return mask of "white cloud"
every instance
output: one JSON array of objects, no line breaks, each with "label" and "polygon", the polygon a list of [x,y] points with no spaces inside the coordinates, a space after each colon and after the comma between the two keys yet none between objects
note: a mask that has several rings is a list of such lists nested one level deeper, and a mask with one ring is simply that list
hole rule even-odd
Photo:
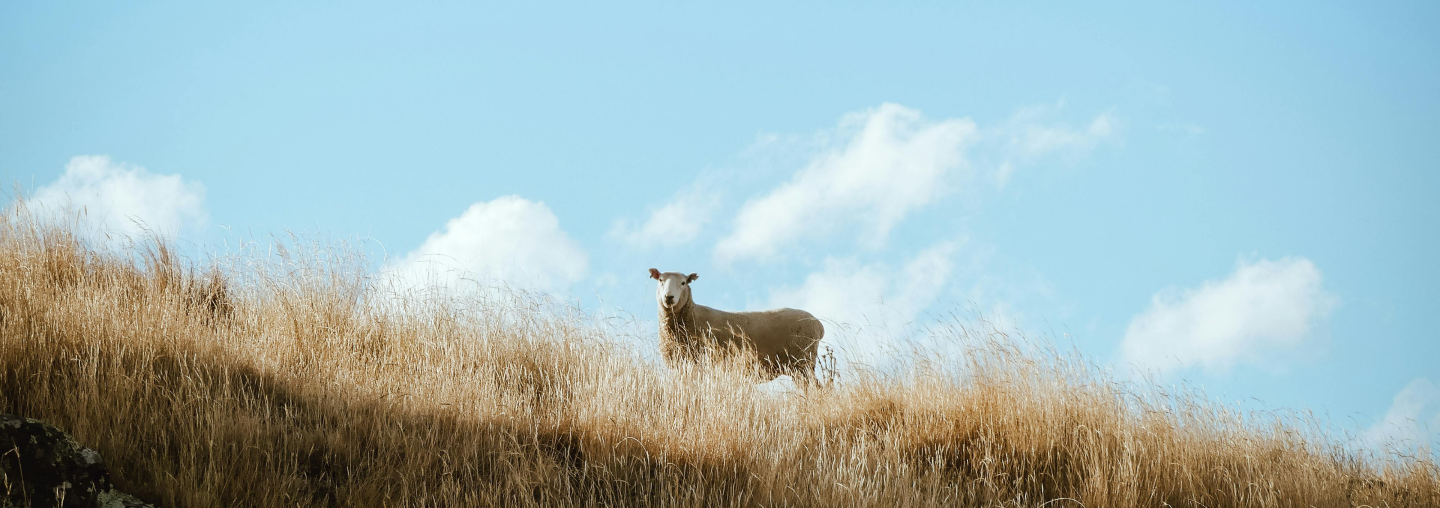
[{"label": "white cloud", "polygon": [[[969,118],[928,120],[918,111],[888,102],[874,109],[845,115],[835,130],[818,135],[800,152],[810,155],[789,181],[744,204],[735,216],[732,230],[715,245],[715,261],[724,264],[743,259],[766,259],[797,243],[831,236],[854,234],[861,245],[873,249],[882,248],[894,226],[915,211],[935,202],[978,168],[1003,188],[1016,169],[1055,156],[1080,158],[1102,143],[1119,140],[1120,122],[1110,113],[1099,114],[1081,127],[1072,127],[1059,118],[1064,103],[1023,108],[1004,123],[981,129]],[[790,146],[774,135],[761,137],[756,146]]]},{"label": "white cloud", "polygon": [[687,243],[695,239],[703,228],[707,225],[720,203],[718,195],[706,185],[697,184],[688,189],[677,193],[670,201],[658,208],[651,211],[650,216],[642,225],[636,226],[623,219],[617,222],[609,235],[637,248],[646,249],[656,246],[675,246]]},{"label": "white cloud", "polygon": [[107,156],[76,156],[69,161],[63,174],[53,183],[40,187],[26,203],[31,209],[43,214],[56,214],[68,209],[84,210],[86,220],[102,229],[134,236],[146,230],[167,235],[179,233],[183,229],[197,227],[205,223],[208,217],[205,207],[205,189],[201,183],[185,180],[179,175],[153,174],[142,167],[113,162]]},{"label": "white cloud", "polygon": [[1404,387],[1394,398],[1391,406],[1382,419],[1367,430],[1361,438],[1373,447],[1394,447],[1402,451],[1414,450],[1426,445],[1430,446],[1432,451],[1440,450],[1440,386],[1425,378],[1417,378]]},{"label": "white cloud", "polygon": [[1323,289],[1321,273],[1309,259],[1287,257],[1277,261],[1239,262],[1236,271],[1222,281],[1206,281],[1200,288],[1182,291],[1168,290],[1154,296],[1150,308],[1132,320],[1122,341],[1121,352],[1126,360],[1140,366],[1158,369],[1162,372],[1195,366],[1211,369],[1225,369],[1241,361],[1257,361],[1271,353],[1296,349],[1310,339],[1315,328],[1326,319],[1338,300]]},{"label": "white cloud", "polygon": [[959,246],[956,242],[945,242],[920,252],[898,270],[882,263],[861,264],[853,259],[826,259],[822,270],[809,275],[799,287],[774,289],[770,292],[769,304],[773,307],[792,307],[807,310],[827,324],[826,341],[846,353],[850,360],[865,361],[865,356],[879,351],[890,345],[888,339],[901,339],[922,312],[929,308],[949,281],[954,267],[953,256]]},{"label": "white cloud", "polygon": [[462,280],[477,280],[483,284],[502,283],[516,287],[549,291],[563,291],[583,277],[588,269],[588,257],[579,244],[561,229],[558,219],[543,202],[533,202],[517,196],[504,196],[488,202],[475,203],[459,216],[448,221],[443,230],[431,234],[420,247],[400,258],[388,271],[410,285],[427,284],[453,285]]},{"label": "white cloud", "polygon": [[834,141],[789,181],[765,195],[747,202],[736,215],[733,231],[717,243],[714,256],[722,264],[745,258],[766,258],[775,255],[778,250],[804,238],[822,237],[833,233],[856,231],[862,244],[875,249],[883,245],[892,227],[909,213],[935,200],[946,188],[946,175],[965,165],[963,150],[977,131],[973,122],[965,118],[931,122],[917,111],[888,102],[875,109],[843,116]]},{"label": "white cloud", "polygon": [[1085,155],[1102,143],[1118,139],[1120,122],[1112,115],[1105,113],[1098,115],[1082,128],[1071,127],[1054,118],[1065,108],[1063,102],[1053,105],[1035,106],[1020,109],[1005,123],[982,132],[986,144],[995,151],[992,156],[997,157],[995,176],[996,183],[1002,187],[1007,184],[1017,166],[1029,165],[1048,157],[1058,155],[1077,157]]}]

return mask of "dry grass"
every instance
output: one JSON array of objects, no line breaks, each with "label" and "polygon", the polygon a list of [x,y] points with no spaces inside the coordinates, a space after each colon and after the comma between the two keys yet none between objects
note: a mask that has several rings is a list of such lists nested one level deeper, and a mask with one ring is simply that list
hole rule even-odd
[{"label": "dry grass", "polygon": [[544,299],[512,294],[467,298],[396,294],[371,285],[371,276],[353,256],[311,245],[300,255],[275,246],[195,269],[155,241],[130,249],[98,249],[68,226],[46,224],[27,215],[21,207],[0,219],[0,410],[50,421],[102,452],[122,487],[165,506],[522,506],[526,505],[881,506],[1440,506],[1440,471],[1430,459],[1372,456],[1348,449],[1301,419],[1237,413],[1195,396],[1113,382],[1078,356],[1020,345],[999,333],[955,326],[933,332],[968,348],[958,364],[914,359],[898,375],[854,374],[830,388],[783,396],[757,390],[744,365],[723,362],[677,373],[637,358],[604,322]]}]

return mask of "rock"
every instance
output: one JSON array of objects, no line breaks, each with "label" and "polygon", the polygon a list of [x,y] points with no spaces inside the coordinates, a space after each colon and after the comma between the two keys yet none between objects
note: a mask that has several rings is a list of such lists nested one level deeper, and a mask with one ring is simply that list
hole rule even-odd
[{"label": "rock", "polygon": [[116,490],[98,452],[82,446],[60,430],[41,421],[0,413],[0,494],[0,508],[58,507],[69,508],[155,508],[134,497]]}]

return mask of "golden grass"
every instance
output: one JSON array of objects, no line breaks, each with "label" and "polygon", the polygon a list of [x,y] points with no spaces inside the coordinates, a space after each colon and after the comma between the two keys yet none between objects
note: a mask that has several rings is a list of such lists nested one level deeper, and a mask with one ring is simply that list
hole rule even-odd
[{"label": "golden grass", "polygon": [[50,421],[101,452],[122,488],[167,507],[285,506],[931,506],[1440,506],[1440,471],[1431,459],[1363,454],[1316,430],[1306,419],[1239,413],[1196,396],[1112,381],[1079,356],[1024,345],[997,331],[953,326],[933,331],[967,351],[954,362],[916,357],[895,375],[859,372],[828,388],[782,396],[758,390],[744,363],[721,361],[677,372],[638,358],[604,321],[546,299],[504,292],[468,297],[396,293],[379,286],[355,257],[311,244],[298,254],[279,246],[233,256],[199,270],[154,240],[130,249],[99,249],[69,226],[35,219],[21,205],[0,218],[0,410]]}]

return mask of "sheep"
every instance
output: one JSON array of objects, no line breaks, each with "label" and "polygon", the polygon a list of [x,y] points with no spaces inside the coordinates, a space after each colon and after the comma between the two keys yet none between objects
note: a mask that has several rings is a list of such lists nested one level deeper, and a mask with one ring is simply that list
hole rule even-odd
[{"label": "sheep", "polygon": [[818,345],[824,334],[824,327],[811,313],[802,310],[785,308],[754,312],[727,312],[694,303],[691,296],[690,284],[699,278],[696,273],[663,272],[651,267],[649,276],[658,282],[656,296],[659,307],[659,344],[663,359],[672,366],[684,360],[690,360],[697,351],[708,346],[723,350],[733,347],[754,352],[763,365],[763,371],[769,380],[787,373],[797,381],[813,381]]}]

